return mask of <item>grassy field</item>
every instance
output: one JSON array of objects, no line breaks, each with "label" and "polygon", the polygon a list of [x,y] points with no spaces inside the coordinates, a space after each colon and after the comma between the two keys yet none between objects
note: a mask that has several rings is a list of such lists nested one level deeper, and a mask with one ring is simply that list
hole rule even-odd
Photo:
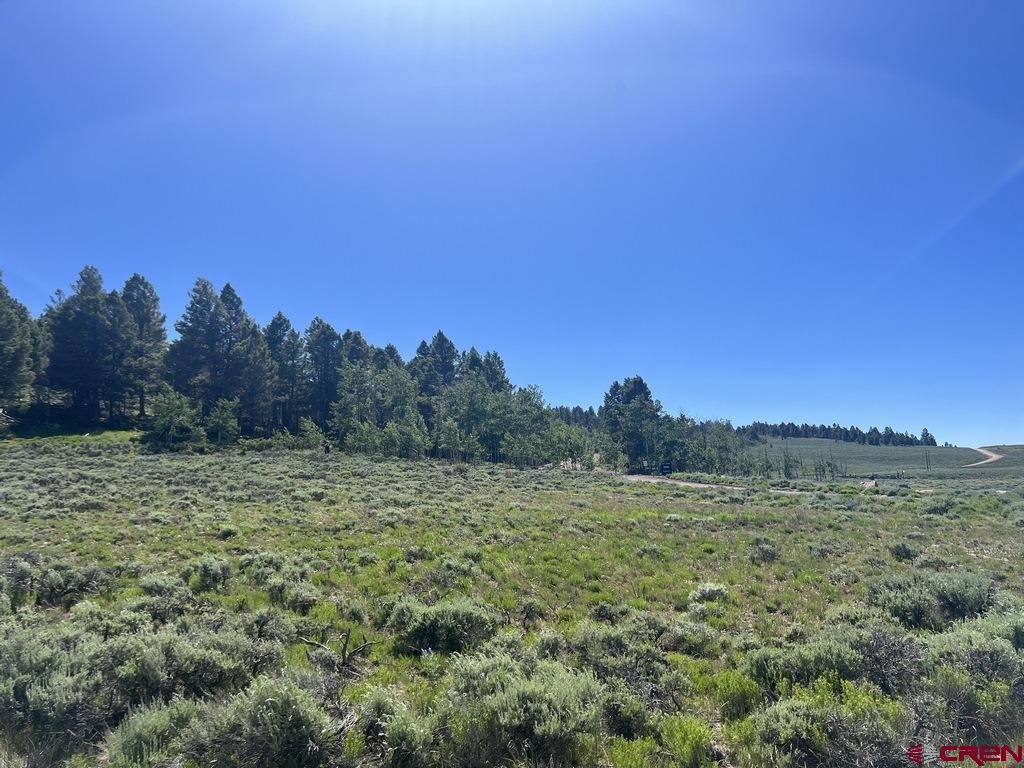
[{"label": "grassy field", "polygon": [[[183,455],[145,454],[125,434],[0,442],[0,554],[3,564],[0,630],[0,760],[14,765],[155,766],[176,756],[180,765],[563,765],[664,766],[887,765],[915,738],[1006,739],[1022,735],[1024,659],[1024,499],[1019,449],[999,472],[1002,494],[950,484],[925,495],[900,487],[784,495],[761,489],[733,490],[641,483],[602,473],[370,459],[301,451]],[[920,449],[866,449],[857,445],[846,452],[853,473],[883,455],[888,467],[907,466]],[[976,458],[974,451],[933,449],[936,476]],[[836,449],[830,441],[791,441],[793,450]],[[876,762],[843,763],[852,744]],[[265,702],[288,701],[284,714]]]},{"label": "grassy field", "polygon": [[762,456],[765,450],[778,465],[783,452],[787,450],[802,463],[802,476],[813,476],[813,466],[817,459],[833,459],[845,466],[849,476],[862,478],[871,476],[892,477],[899,471],[910,479],[938,478],[950,480],[960,479],[969,480],[980,478],[1018,478],[1024,475],[1024,450],[1019,446],[1003,446],[992,449],[1007,455],[1005,459],[980,467],[966,467],[986,457],[971,448],[958,448],[907,446],[876,446],[814,438],[772,439],[749,449],[755,456]]}]

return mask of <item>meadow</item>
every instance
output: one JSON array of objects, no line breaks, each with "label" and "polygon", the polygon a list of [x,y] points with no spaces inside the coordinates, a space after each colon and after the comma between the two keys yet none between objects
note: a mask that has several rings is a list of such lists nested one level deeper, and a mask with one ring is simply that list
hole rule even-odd
[{"label": "meadow", "polygon": [[770,438],[747,447],[747,451],[757,460],[766,453],[777,469],[782,465],[784,452],[788,452],[797,462],[798,479],[812,478],[815,461],[833,461],[844,470],[842,479],[852,481],[875,478],[881,481],[906,480],[908,487],[982,488],[999,487],[1011,488],[1024,474],[1024,446],[991,446],[987,447],[1005,457],[998,461],[980,466],[970,466],[986,457],[972,448],[923,446],[878,446],[813,438]]},{"label": "meadow", "polygon": [[920,477],[929,470],[956,472],[965,465],[985,458],[972,449],[923,446],[879,446],[815,438],[769,438],[765,443],[751,446],[749,450],[755,454],[762,453],[767,449],[769,456],[778,458],[784,450],[788,450],[807,466],[813,465],[815,459],[833,457],[845,465],[849,474],[854,476],[885,475],[903,471],[914,477]]},{"label": "meadow", "polygon": [[[736,489],[639,482],[607,472],[386,459],[302,450],[228,450],[199,454],[147,453],[129,433],[0,441],[0,764],[15,766],[566,766],[663,767],[900,765],[910,743],[1015,743],[1024,733],[1024,459],[1020,450],[975,474],[957,465],[981,458],[971,451],[937,448],[926,494],[912,483],[804,485],[806,493],[780,493],[762,484]],[[850,468],[868,466],[870,455],[849,452]]]}]

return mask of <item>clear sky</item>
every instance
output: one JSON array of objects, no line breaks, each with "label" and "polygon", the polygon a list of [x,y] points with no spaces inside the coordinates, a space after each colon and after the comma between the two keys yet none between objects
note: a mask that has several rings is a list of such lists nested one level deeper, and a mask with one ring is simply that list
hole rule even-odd
[{"label": "clear sky", "polygon": [[515,383],[540,385],[551,404],[598,404],[610,381],[640,372],[668,410],[706,417],[891,425],[967,445],[1024,441],[1022,311],[1024,273],[1024,5],[1019,2],[707,2],[623,0],[291,0],[284,2],[10,0],[0,3],[0,268],[12,293],[36,312],[87,263],[98,265],[111,288],[138,270],[154,282],[173,321],[197,275],[234,284],[260,323],[280,308],[301,328],[316,314],[409,354],[440,327],[459,345],[499,350]]}]

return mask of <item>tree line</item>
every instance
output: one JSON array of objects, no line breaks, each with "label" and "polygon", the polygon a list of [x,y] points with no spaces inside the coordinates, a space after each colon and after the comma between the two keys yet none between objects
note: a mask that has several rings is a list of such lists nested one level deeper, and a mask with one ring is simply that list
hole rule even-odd
[{"label": "tree line", "polygon": [[575,467],[603,466],[631,471],[652,471],[667,463],[674,471],[752,474],[761,470],[749,449],[749,442],[785,425],[756,424],[737,430],[727,421],[703,421],[667,414],[639,375],[611,384],[599,409],[547,405],[539,388],[514,386],[497,351],[461,350],[440,330],[406,362],[394,345],[374,346],[355,330],[340,332],[318,315],[302,332],[280,311],[263,327],[246,311],[241,297],[229,283],[217,290],[206,278],[196,280],[170,342],[157,291],[145,277],[134,273],[119,289],[107,290],[97,268],[85,267],[68,295],[58,291],[39,317],[34,317],[0,285],[0,422],[68,428],[95,425],[143,428],[147,442],[157,449],[199,449],[244,441],[253,447],[333,445],[350,451],[382,455],[535,465],[551,463]]},{"label": "tree line", "polygon": [[936,440],[926,427],[919,436],[904,432],[898,432],[888,426],[881,430],[873,426],[869,430],[865,431],[855,426],[845,427],[835,424],[830,426],[822,425],[786,423],[773,424],[762,422],[753,422],[752,424],[737,428],[740,434],[756,438],[774,437],[783,438],[819,438],[878,446],[937,446]]}]

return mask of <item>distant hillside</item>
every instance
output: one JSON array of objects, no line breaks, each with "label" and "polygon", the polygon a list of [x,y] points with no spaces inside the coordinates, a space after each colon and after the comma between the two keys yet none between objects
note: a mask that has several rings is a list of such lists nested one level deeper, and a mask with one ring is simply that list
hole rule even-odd
[{"label": "distant hillside", "polygon": [[[930,473],[940,472],[947,474],[955,472],[974,473],[995,469],[1007,458],[985,467],[964,469],[964,465],[975,462],[984,457],[970,448],[922,446],[880,446],[815,438],[768,438],[766,443],[753,445],[748,449],[755,461],[764,459],[766,454],[774,466],[782,467],[788,455],[790,461],[796,463],[796,477],[815,477],[815,463],[832,461],[837,466],[837,474],[850,477],[893,476],[905,472],[907,477],[918,477]],[[1020,457],[1024,464],[1024,451]]]},{"label": "distant hillside", "polygon": [[774,424],[762,422],[755,422],[749,425],[736,429],[740,434],[752,438],[774,437],[785,438],[818,438],[877,446],[937,446],[937,441],[927,428],[923,429],[919,437],[907,432],[898,432],[888,425],[882,429],[872,426],[867,431],[855,426],[843,427],[838,424],[824,425],[785,423]]}]

